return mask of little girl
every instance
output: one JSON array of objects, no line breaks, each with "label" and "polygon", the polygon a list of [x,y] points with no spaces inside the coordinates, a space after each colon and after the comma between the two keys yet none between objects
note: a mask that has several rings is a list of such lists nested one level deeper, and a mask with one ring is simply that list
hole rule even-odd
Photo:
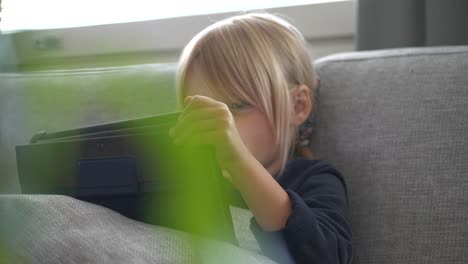
[{"label": "little girl", "polygon": [[[292,259],[298,263],[351,263],[352,255],[351,229],[347,216],[347,197],[345,183],[339,172],[326,162],[313,159],[307,145],[299,139],[306,140],[310,130],[308,118],[312,109],[316,79],[305,46],[305,41],[297,29],[279,17],[268,14],[253,13],[236,16],[216,23],[197,34],[184,49],[179,62],[177,87],[179,99],[184,108],[178,122],[170,132],[176,144],[192,143],[199,144],[212,144],[215,149],[216,157],[225,177],[238,189],[245,203],[254,215],[250,225],[265,254],[280,262]],[[286,254],[280,253],[267,238],[276,235],[286,246]]]}]

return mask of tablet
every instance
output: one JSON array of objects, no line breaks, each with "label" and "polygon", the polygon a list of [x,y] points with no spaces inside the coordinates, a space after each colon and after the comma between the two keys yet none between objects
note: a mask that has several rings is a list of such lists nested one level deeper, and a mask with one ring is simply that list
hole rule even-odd
[{"label": "tablet", "polygon": [[153,116],[61,131],[38,133],[32,137],[30,144],[16,146],[17,166],[22,192],[29,194],[62,194],[107,207],[131,218],[151,224],[164,226],[237,244],[236,242],[226,189],[227,184],[215,159],[213,147],[208,145],[174,145],[168,131],[175,124],[179,113],[172,113],[164,115]]}]

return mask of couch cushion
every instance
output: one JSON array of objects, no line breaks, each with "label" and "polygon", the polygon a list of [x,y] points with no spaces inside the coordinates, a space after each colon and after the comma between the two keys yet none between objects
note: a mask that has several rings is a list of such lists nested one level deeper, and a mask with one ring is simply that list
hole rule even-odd
[{"label": "couch cushion", "polygon": [[344,174],[348,184],[350,203],[350,214],[355,240],[355,263],[468,263],[468,58],[468,46],[373,51],[333,55],[316,61],[315,66],[321,81],[321,86],[318,90],[316,113],[316,129],[312,140],[314,149],[318,157],[328,160],[337,166]]},{"label": "couch cushion", "polygon": [[248,227],[252,214],[247,209],[232,207],[233,222],[240,247],[225,242],[206,239],[168,228],[150,225],[130,219],[106,208],[65,196],[55,195],[0,195],[0,263],[7,263],[259,263],[275,263],[268,258],[260,254],[260,248]]},{"label": "couch cushion", "polygon": [[0,192],[19,192],[15,154],[15,145],[28,143],[32,135],[40,131],[53,131],[73,128],[101,123],[133,118],[175,111],[176,105],[174,82],[175,64],[150,64],[143,65],[77,70],[47,71],[43,72],[12,74],[0,74]]}]

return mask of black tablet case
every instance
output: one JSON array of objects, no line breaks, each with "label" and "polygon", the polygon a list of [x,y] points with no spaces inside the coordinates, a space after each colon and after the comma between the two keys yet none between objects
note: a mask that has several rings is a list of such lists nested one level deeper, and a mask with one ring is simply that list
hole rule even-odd
[{"label": "black tablet case", "polygon": [[173,144],[168,132],[175,123],[180,113],[172,113],[49,133],[41,132],[32,137],[30,144],[16,146],[17,164],[22,192],[30,194],[63,194],[107,207],[133,219],[177,229],[230,242],[236,243],[226,190],[226,183],[215,160],[212,147],[199,145],[195,146],[177,146]]}]

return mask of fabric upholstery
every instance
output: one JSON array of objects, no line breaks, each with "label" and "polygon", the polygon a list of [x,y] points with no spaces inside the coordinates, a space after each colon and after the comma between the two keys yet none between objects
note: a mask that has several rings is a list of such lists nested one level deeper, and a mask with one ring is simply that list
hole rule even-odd
[{"label": "fabric upholstery", "polygon": [[354,232],[355,252],[354,263],[468,263],[468,58],[468,46],[436,48],[403,49],[333,55],[319,60],[314,64],[322,82],[317,95],[315,123],[316,127],[312,140],[316,155],[332,163],[343,173],[348,185],[351,221]]},{"label": "fabric upholstery", "polygon": [[65,196],[55,195],[0,195],[0,262],[5,263],[214,263],[274,263],[269,259],[259,254],[259,247],[248,227],[252,215],[248,210],[235,207],[231,209],[233,215],[234,225],[240,247],[224,242],[204,239],[171,229],[146,224],[129,219],[111,210]]},{"label": "fabric upholstery", "polygon": [[[340,54],[320,59],[314,63],[321,80],[316,99],[315,131],[312,137],[312,146],[318,157],[329,161],[341,171],[348,185],[351,222],[354,235],[354,263],[468,263],[468,97],[468,46],[388,50]],[[51,131],[174,111],[176,104],[173,86],[175,65],[140,65],[124,67],[22,74],[0,74],[0,191],[17,192],[18,188],[14,149],[14,145],[27,143],[32,134],[42,130]],[[12,195],[0,198],[1,232],[8,234],[8,245],[15,243],[24,246],[21,256],[42,256],[49,260],[58,260],[69,256],[82,262],[92,258],[128,261],[127,254],[142,262],[160,253],[160,262],[170,255],[176,260],[192,256],[190,251],[179,251],[181,233],[173,236],[165,228],[154,231],[152,227],[130,220],[104,209],[68,198],[23,196]],[[250,235],[241,242],[241,249],[219,244],[219,255],[231,256],[238,253],[248,263],[267,261],[255,254],[259,252],[254,238]],[[10,226],[29,223],[20,233]],[[46,252],[57,245],[61,252]],[[103,256],[97,256],[97,250],[104,250]],[[248,229],[248,224],[240,224],[239,227]],[[133,241],[136,245],[128,245],[127,240]]]}]

